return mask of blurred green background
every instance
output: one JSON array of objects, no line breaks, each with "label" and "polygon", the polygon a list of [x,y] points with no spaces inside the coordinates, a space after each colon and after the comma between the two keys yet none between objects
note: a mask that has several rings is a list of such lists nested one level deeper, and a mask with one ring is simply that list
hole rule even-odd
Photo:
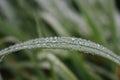
[{"label": "blurred green background", "polygon": [[[62,0],[0,0],[0,50],[11,45],[22,42],[28,40],[40,37],[68,36],[82,38],[90,40],[94,42],[96,42],[106,47],[114,52],[119,55],[120,53],[120,17],[119,10],[120,6],[119,5],[120,1],[118,0]],[[34,49],[30,50],[24,50],[16,52],[12,54],[7,55],[2,61],[0,64],[0,80],[120,80],[120,67],[114,63],[110,61],[109,60],[99,56],[86,54],[82,54],[83,52],[74,51],[70,50],[54,49]]]}]

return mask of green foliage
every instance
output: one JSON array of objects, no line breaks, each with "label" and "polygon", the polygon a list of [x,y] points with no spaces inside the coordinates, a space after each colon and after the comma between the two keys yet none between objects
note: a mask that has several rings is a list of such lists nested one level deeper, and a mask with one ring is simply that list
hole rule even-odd
[{"label": "green foliage", "polygon": [[[0,80],[39,80],[97,80],[114,80],[118,78],[116,69],[117,65],[112,62],[113,61],[118,64],[120,64],[120,60],[119,55],[120,47],[119,22],[119,15],[113,0],[0,0],[0,50],[1,48],[0,54],[2,61],[0,64]],[[93,55],[83,54],[79,53],[90,53]],[[92,41],[87,41],[79,38],[83,38]],[[14,44],[16,44],[15,46],[7,47]],[[5,55],[11,52],[14,54]],[[50,49],[43,49],[45,48],[52,48]],[[42,37],[48,37],[46,38],[40,38]],[[37,37],[39,39],[33,39]],[[17,51],[21,49],[22,51]],[[97,43],[102,45],[95,44]],[[108,59],[113,60],[109,61]],[[6,48],[3,50],[1,49]],[[27,49],[23,50],[22,49]]]}]

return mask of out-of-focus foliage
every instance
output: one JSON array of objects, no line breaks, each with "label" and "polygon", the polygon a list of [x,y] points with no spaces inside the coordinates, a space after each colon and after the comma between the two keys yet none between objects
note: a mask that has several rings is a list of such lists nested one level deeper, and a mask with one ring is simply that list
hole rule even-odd
[{"label": "out-of-focus foliage", "polygon": [[[68,36],[84,38],[98,43],[105,46],[110,49],[114,52],[119,55],[120,51],[120,23],[120,17],[119,12],[116,7],[115,2],[114,0],[0,0],[0,49],[2,49],[11,45],[31,39],[37,38],[39,37],[62,36]],[[25,50],[17,52],[16,53],[18,54],[13,54],[7,55],[4,59],[0,64],[0,80],[56,80],[62,80],[60,79],[67,80],[119,80],[120,74],[120,69],[118,65],[116,65],[110,61],[102,57],[90,55],[81,54],[81,52],[73,51],[69,50],[47,49],[33,49],[31,50]]]}]

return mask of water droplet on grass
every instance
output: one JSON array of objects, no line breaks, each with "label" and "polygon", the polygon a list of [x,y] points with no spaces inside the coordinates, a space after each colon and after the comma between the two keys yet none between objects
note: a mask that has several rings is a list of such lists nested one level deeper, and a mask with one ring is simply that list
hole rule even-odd
[{"label": "water droplet on grass", "polygon": [[72,38],[73,42],[75,39],[76,38]]}]

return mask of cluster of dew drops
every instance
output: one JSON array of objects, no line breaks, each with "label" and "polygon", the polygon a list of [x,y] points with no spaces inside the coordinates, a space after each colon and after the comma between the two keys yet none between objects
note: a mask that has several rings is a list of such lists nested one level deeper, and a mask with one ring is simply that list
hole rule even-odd
[{"label": "cluster of dew drops", "polygon": [[[119,58],[113,54],[113,52],[102,46],[96,43],[92,42],[91,41],[79,38],[69,37],[48,37],[46,38],[39,38],[26,41],[22,43],[17,44],[4,49],[0,51],[0,56],[5,55],[12,52],[18,51],[24,49],[40,48],[69,48],[73,49],[78,48],[80,49],[78,50],[83,50],[79,48],[85,47],[87,47],[101,51],[104,53],[106,52],[110,54],[105,54],[105,56],[112,58],[109,56],[113,56],[115,59],[116,57]],[[0,58],[3,59],[3,58],[4,57]]]}]

